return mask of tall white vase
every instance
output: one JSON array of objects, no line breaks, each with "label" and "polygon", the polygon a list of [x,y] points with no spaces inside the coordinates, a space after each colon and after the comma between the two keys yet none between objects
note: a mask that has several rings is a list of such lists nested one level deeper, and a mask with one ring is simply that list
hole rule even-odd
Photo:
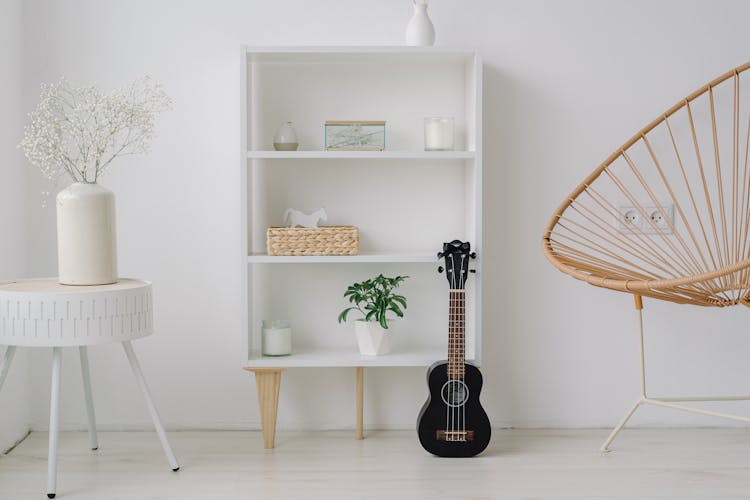
[{"label": "tall white vase", "polygon": [[67,285],[91,285],[110,284],[118,281],[117,268],[115,208],[115,198],[113,192],[95,183],[74,183],[59,193],[56,198],[57,214],[58,258],[59,283]]},{"label": "tall white vase", "polygon": [[406,28],[406,43],[410,46],[430,46],[434,45],[435,39],[435,32],[434,27],[427,13],[427,4],[421,0],[413,0],[414,4],[414,8],[413,15]]}]

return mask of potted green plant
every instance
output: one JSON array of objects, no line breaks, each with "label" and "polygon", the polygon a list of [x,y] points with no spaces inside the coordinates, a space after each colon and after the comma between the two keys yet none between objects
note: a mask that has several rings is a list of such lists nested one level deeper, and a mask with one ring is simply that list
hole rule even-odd
[{"label": "potted green plant", "polygon": [[389,343],[387,333],[391,319],[386,318],[389,312],[400,318],[404,316],[403,310],[407,308],[406,298],[394,292],[408,276],[398,276],[390,278],[381,274],[374,278],[350,285],[344,295],[353,305],[343,310],[339,315],[338,319],[339,323],[346,321],[350,312],[355,311],[359,312],[363,317],[355,321],[355,331],[359,347],[360,353],[364,355],[381,355],[389,352]]}]

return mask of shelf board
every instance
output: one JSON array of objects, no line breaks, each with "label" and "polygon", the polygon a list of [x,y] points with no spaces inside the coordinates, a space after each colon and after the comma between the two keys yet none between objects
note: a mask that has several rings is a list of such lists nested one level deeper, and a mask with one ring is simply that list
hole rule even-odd
[{"label": "shelf board", "polygon": [[378,62],[389,63],[395,60],[434,61],[450,63],[465,63],[472,62],[476,56],[475,52],[469,50],[434,47],[414,47],[399,45],[386,45],[382,46],[312,46],[244,47],[249,63],[340,63],[345,62],[355,64]]},{"label": "shelf board", "polygon": [[476,151],[360,151],[331,151],[313,150],[291,151],[259,150],[247,151],[247,157],[251,159],[390,159],[455,160],[475,159]]},{"label": "shelf board", "polygon": [[359,255],[349,256],[270,256],[266,254],[254,254],[248,256],[248,263],[253,264],[260,264],[315,263],[436,263],[438,260],[435,253],[364,253]]},{"label": "shelf board", "polygon": [[292,367],[428,367],[438,360],[446,359],[447,349],[436,349],[432,348],[396,350],[386,355],[378,356],[364,356],[359,354],[352,338],[352,347],[348,349],[326,349],[294,351],[290,356],[278,356],[272,357],[262,356],[257,352],[253,352],[251,358],[242,363],[245,368]]}]

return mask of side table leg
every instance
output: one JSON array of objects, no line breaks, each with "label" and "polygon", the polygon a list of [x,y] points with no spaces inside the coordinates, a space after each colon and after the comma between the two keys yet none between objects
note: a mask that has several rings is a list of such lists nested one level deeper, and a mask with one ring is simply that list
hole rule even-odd
[{"label": "side table leg", "polygon": [[264,368],[260,369],[248,369],[254,373],[256,381],[262,429],[264,440],[264,449],[272,449],[275,445],[275,436],[281,375],[283,368]]},{"label": "side table leg", "polygon": [[364,438],[363,429],[363,409],[364,389],[363,384],[364,380],[364,367],[357,367],[357,386],[356,393],[357,391],[356,402],[357,417],[356,428],[356,437],[359,441]]},{"label": "side table leg", "polygon": [[89,436],[90,446],[91,450],[97,450],[99,446],[97,437],[95,411],[94,409],[90,377],[89,365],[86,346],[80,346],[79,349],[83,385],[85,397],[88,422]]},{"label": "side table leg", "polygon": [[59,402],[60,392],[61,352],[61,347],[53,347],[53,354],[51,388],[50,415],[49,434],[48,463],[48,476],[47,495],[50,499],[55,498],[56,492],[57,461]]},{"label": "side table leg", "polygon": [[15,354],[16,346],[8,346],[5,351],[2,363],[0,366],[0,391],[3,386],[7,376],[10,366]]},{"label": "side table leg", "polygon": [[153,402],[140,366],[130,341],[124,341],[122,344],[137,382],[142,391],[148,407],[155,428],[170,466],[173,471],[178,471],[180,467],[176,459],[169,443],[164,429],[161,423],[159,415]]}]

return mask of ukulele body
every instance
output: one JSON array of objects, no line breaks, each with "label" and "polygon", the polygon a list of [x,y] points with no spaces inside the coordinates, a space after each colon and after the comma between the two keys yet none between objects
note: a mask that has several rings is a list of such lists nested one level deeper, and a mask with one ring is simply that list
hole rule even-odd
[{"label": "ukulele body", "polygon": [[420,442],[425,450],[440,457],[472,457],[482,452],[490,442],[491,428],[487,415],[480,402],[480,396],[483,380],[481,373],[476,366],[466,362],[463,379],[448,380],[448,361],[438,361],[430,367],[427,374],[427,380],[429,391],[428,399],[423,406],[418,418],[417,429]]}]

